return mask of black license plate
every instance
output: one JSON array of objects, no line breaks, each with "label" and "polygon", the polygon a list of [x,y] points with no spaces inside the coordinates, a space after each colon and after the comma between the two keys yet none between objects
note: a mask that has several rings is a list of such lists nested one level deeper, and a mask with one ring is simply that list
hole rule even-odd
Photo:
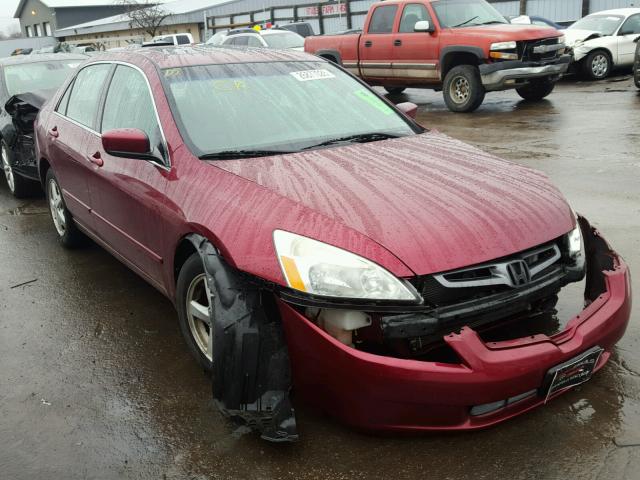
[{"label": "black license plate", "polygon": [[601,355],[604,349],[598,346],[596,346],[578,356],[552,368],[546,374],[542,390],[546,402],[550,396],[559,391],[567,389],[588,381],[591,377]]}]

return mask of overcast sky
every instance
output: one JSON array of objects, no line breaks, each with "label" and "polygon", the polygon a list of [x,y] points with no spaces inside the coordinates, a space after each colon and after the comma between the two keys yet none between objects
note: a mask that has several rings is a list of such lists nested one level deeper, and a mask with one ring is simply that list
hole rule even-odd
[{"label": "overcast sky", "polygon": [[18,3],[19,3],[19,0],[0,0],[0,31],[19,30],[19,23],[12,18]]}]

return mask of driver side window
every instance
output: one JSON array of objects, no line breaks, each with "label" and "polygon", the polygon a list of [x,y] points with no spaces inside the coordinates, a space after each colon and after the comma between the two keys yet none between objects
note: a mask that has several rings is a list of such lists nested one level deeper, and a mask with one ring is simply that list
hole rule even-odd
[{"label": "driver side window", "polygon": [[640,14],[635,14],[637,15],[630,16],[623,25],[620,30],[620,34],[623,35],[636,34],[640,34]]},{"label": "driver side window", "polygon": [[154,106],[150,91],[146,81],[140,72],[130,67],[118,65],[113,76],[105,102],[101,128],[102,133],[110,130],[124,128],[135,128],[141,130],[147,134],[151,146],[163,150],[162,138],[157,120]]},{"label": "driver side window", "polygon": [[399,27],[399,33],[414,33],[415,24],[419,21],[429,21],[431,24],[431,20],[425,6],[421,4],[407,4],[404,9]]}]

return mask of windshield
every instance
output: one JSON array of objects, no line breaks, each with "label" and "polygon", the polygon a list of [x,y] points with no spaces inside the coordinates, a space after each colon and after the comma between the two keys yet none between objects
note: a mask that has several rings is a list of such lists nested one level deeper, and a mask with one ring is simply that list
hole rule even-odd
[{"label": "windshield", "polygon": [[295,48],[304,47],[304,38],[296,33],[290,32],[280,32],[267,34],[262,35],[262,37],[268,45],[269,47],[279,49]]},{"label": "windshield", "polygon": [[404,119],[374,93],[350,76],[326,62],[273,62],[199,66],[165,69],[163,73],[164,81],[174,115],[184,138],[196,156],[212,155],[218,152],[270,150],[291,152],[311,148],[320,143],[355,135],[375,133],[393,136],[411,135],[415,132]]},{"label": "windshield", "polygon": [[4,69],[4,75],[6,87],[10,97],[17,94],[42,90],[57,89],[66,79],[70,72],[76,68],[81,63],[80,60],[68,60],[64,61],[57,61],[41,62],[6,66]]},{"label": "windshield", "polygon": [[600,33],[603,35],[613,35],[622,22],[624,18],[623,16],[613,15],[589,15],[576,22],[569,27],[569,29],[576,29],[592,31]]},{"label": "windshield", "polygon": [[456,28],[492,24],[503,24],[510,23],[495,8],[483,0],[449,0],[432,2],[432,5],[438,18],[441,28]]}]

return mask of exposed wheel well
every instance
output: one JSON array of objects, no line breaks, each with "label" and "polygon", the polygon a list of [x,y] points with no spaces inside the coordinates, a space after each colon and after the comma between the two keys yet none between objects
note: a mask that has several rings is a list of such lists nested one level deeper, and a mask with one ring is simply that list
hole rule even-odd
[{"label": "exposed wheel well", "polygon": [[334,55],[326,53],[324,54],[320,54],[319,57],[326,59],[334,63],[339,64],[339,62],[335,55]]},{"label": "exposed wheel well", "polygon": [[445,55],[442,60],[441,65],[441,76],[443,79],[450,70],[455,67],[461,65],[480,65],[480,60],[475,54],[468,52],[452,52]]},{"label": "exposed wheel well", "polygon": [[197,253],[197,250],[193,243],[187,238],[183,238],[180,243],[179,243],[174,256],[174,283],[177,283],[177,280],[182,267],[186,261],[193,253]]}]

